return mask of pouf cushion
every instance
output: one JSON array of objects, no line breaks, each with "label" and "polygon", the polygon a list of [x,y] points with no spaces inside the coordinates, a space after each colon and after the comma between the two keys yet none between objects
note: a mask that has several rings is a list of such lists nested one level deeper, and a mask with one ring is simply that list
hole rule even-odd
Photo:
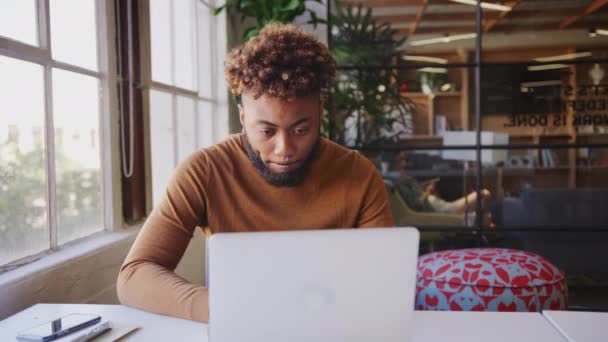
[{"label": "pouf cushion", "polygon": [[545,259],[533,253],[510,249],[488,248],[470,248],[472,249],[450,250],[431,253],[421,256],[418,261],[416,299],[416,309],[423,310],[497,311],[523,311],[566,310],[568,296],[565,274]]}]

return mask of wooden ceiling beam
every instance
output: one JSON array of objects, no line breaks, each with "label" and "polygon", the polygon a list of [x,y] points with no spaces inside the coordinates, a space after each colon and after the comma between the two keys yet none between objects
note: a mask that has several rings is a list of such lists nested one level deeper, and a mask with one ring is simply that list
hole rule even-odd
[{"label": "wooden ceiling beam", "polygon": [[512,11],[509,15],[509,19],[525,19],[541,17],[545,18],[550,17],[563,17],[570,16],[573,11],[571,8],[566,8],[564,9],[544,9],[526,10],[524,11],[520,10],[516,11]]},{"label": "wooden ceiling beam", "polygon": [[398,23],[401,22],[411,22],[415,20],[416,20],[416,14],[405,14],[401,15],[387,15],[377,16],[373,15],[372,17],[380,22]]},{"label": "wooden ceiling beam", "polygon": [[593,13],[608,4],[608,0],[595,0],[586,8],[579,14],[573,15],[567,18],[559,24],[559,29],[564,29],[575,23],[586,16]]},{"label": "wooden ceiling beam", "polygon": [[[512,11],[509,15],[509,19],[525,19],[536,18],[540,16],[544,18],[556,17],[565,17],[572,14],[572,9],[550,9],[548,10],[536,10]],[[425,13],[424,18],[424,22],[435,21],[468,21],[475,22],[476,17],[475,13]],[[388,22],[394,22],[413,21],[417,14],[385,15],[377,15],[372,13],[373,17],[378,20]],[[483,16],[484,20],[488,20],[499,19],[500,13],[493,11],[484,11]]]},{"label": "wooden ceiling beam", "polygon": [[345,4],[351,4],[356,5],[361,4],[365,7],[387,7],[412,6],[418,6],[423,4],[427,0],[341,0],[340,3],[344,5]]},{"label": "wooden ceiling beam", "polygon": [[535,32],[551,30],[555,30],[555,23],[547,23],[545,24],[535,24],[532,26],[510,25],[501,25],[500,27],[493,29],[493,32],[511,33],[514,32]]},{"label": "wooden ceiling beam", "polygon": [[[436,33],[441,33],[443,34],[448,33],[452,34],[453,33],[471,33],[475,32],[475,26],[465,26],[451,27],[447,26],[445,27],[438,27],[418,28],[415,33],[421,34]],[[398,32],[404,35],[412,35],[413,33],[408,29],[402,29]]]},{"label": "wooden ceiling beam", "polygon": [[[425,16],[425,21],[475,21],[476,17],[475,13],[426,13]],[[483,15],[484,20],[493,19],[497,17],[497,12],[484,12]]]},{"label": "wooden ceiling beam", "polygon": [[483,32],[487,33],[488,32],[503,18],[505,17],[515,9],[520,2],[522,0],[514,0],[503,4],[511,8],[511,11],[502,11],[498,13],[498,18],[490,20],[483,25]]},{"label": "wooden ceiling beam", "polygon": [[417,13],[415,20],[410,26],[410,34],[415,34],[419,24],[422,19],[428,3],[428,0],[423,0],[423,2],[420,6]]},{"label": "wooden ceiling beam", "polygon": [[[450,33],[448,34],[475,33],[475,25],[469,26],[462,26],[428,27],[429,28],[422,27],[417,29],[416,33],[421,34],[427,34],[436,33],[443,34]],[[508,33],[519,32],[529,32],[531,31],[535,32],[555,29],[555,24],[549,23],[547,24],[536,24],[532,26],[510,25],[502,25],[493,29],[492,32],[504,32]],[[408,28],[399,30],[399,33],[405,36],[412,35]],[[571,27],[576,29],[576,25]]]},{"label": "wooden ceiling beam", "polygon": [[[424,16],[424,22],[433,21],[475,21],[475,13],[425,13]],[[390,22],[399,21],[414,21],[416,14],[388,15],[376,15],[372,14],[373,17],[378,20]],[[493,19],[497,17],[497,13],[484,13],[484,19],[486,20]]]}]

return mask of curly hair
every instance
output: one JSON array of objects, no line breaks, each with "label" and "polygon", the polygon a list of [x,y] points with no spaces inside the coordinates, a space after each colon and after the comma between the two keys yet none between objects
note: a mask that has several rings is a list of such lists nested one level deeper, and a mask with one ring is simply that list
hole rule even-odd
[{"label": "curly hair", "polygon": [[297,26],[278,23],[271,23],[264,27],[257,36],[253,38],[241,47],[233,49],[228,55],[224,70],[227,83],[230,90],[239,100],[244,91],[253,95],[256,100],[263,95],[285,99],[318,94],[322,95],[326,93],[336,73],[336,63],[326,46]]}]

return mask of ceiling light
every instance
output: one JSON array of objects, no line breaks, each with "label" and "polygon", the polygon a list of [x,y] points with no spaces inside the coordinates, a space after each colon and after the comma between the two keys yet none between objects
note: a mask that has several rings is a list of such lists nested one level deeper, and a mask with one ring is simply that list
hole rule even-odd
[{"label": "ceiling light", "polygon": [[548,62],[564,60],[569,60],[579,58],[592,56],[592,52],[582,52],[578,53],[572,53],[560,55],[552,56],[548,57],[536,58],[533,60],[540,62]]},{"label": "ceiling light", "polygon": [[437,73],[447,73],[447,69],[445,68],[438,68],[430,67],[427,67],[419,69],[420,72]]},{"label": "ceiling light", "polygon": [[566,68],[569,66],[565,64],[547,64],[545,65],[540,65],[528,66],[528,71],[535,71],[550,70]]},{"label": "ceiling light", "polygon": [[426,56],[425,56],[405,55],[407,56],[403,56],[403,59],[409,61],[430,62],[434,63],[445,64],[448,62],[447,59],[440,58],[427,56]]},{"label": "ceiling light", "polygon": [[428,45],[432,44],[441,43],[449,43],[453,41],[468,39],[476,38],[477,37],[476,33],[471,33],[467,34],[464,34],[451,36],[447,35],[446,36],[420,40],[409,42],[409,45],[414,46]]},{"label": "ceiling light", "polygon": [[[481,2],[480,6],[485,9],[495,10],[500,11],[511,11],[512,8],[508,6],[497,4],[485,2]],[[477,1],[475,0],[451,0],[449,1],[470,5],[477,5]]]},{"label": "ceiling light", "polygon": [[594,37],[598,36],[597,35],[596,29],[595,28],[591,28],[589,31],[588,36],[593,38]]}]

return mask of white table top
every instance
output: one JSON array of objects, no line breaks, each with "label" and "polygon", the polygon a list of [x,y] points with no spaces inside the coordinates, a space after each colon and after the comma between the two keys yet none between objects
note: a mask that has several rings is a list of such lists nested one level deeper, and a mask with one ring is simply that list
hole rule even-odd
[{"label": "white table top", "polygon": [[[10,317],[0,322],[0,341],[16,341],[16,336],[18,332],[72,313],[87,313],[100,315],[103,321],[107,320],[140,327],[141,328],[126,337],[125,341],[207,341],[207,333],[206,324],[155,314],[120,305],[71,304],[37,304]],[[75,333],[54,341],[70,341],[81,333]]]},{"label": "white table top", "polygon": [[[507,341],[562,342],[566,341],[540,313],[457,312],[415,311],[413,342],[434,341],[466,342]],[[154,314],[136,309],[120,305],[55,304],[37,304],[0,322],[0,341],[14,341],[17,332],[71,313],[86,313],[99,314],[105,320],[139,326],[139,330],[126,337],[125,341],[161,341],[182,340],[207,342],[207,325],[201,323]],[[67,341],[78,335],[74,334],[57,341]]]},{"label": "white table top", "polygon": [[473,342],[511,342],[515,341],[522,342],[542,342],[546,341],[559,342],[566,341],[541,314],[533,312],[466,312],[444,311],[415,311],[414,320],[414,335],[413,342],[426,341]]},{"label": "white table top", "polygon": [[558,311],[543,311],[543,314],[550,323],[566,337],[567,341],[572,342],[601,342],[608,341],[608,313],[586,312]]}]

